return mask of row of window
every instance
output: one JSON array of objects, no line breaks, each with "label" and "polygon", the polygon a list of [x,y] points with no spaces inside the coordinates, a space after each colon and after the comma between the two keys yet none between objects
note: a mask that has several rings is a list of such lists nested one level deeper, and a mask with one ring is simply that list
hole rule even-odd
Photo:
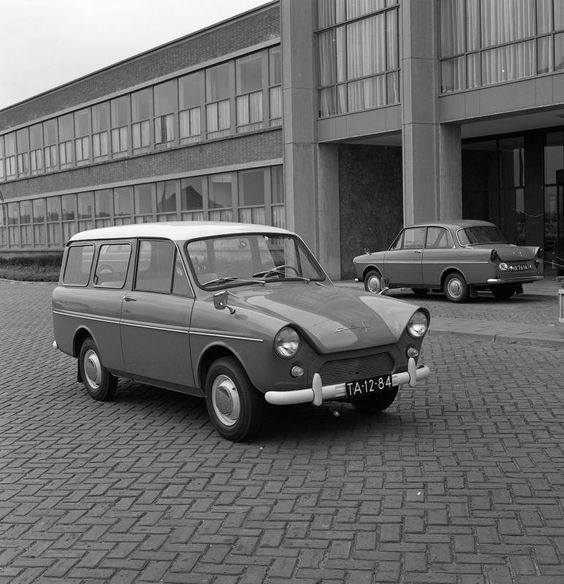
[{"label": "row of window", "polygon": [[559,0],[441,0],[441,92],[445,93],[519,79],[564,69],[564,31],[564,16],[564,3]]},{"label": "row of window", "polygon": [[149,151],[154,148],[167,148],[202,140],[222,137],[238,132],[247,132],[281,124],[282,111],[280,46],[278,46],[180,77],[39,123],[0,136],[0,180],[9,180]]},{"label": "row of window", "polygon": [[[189,292],[190,288],[181,257],[173,242],[168,240],[148,239],[138,241],[135,276],[133,290],[186,296]],[[130,262],[132,247],[129,243],[113,243],[100,245],[96,261],[96,265],[92,279],[96,287],[119,288],[124,286]],[[63,284],[71,286],[88,286],[96,247],[89,243],[74,245],[69,248],[63,276]]]},{"label": "row of window", "polygon": [[273,225],[279,227],[285,227],[285,217],[282,166],[272,166],[211,175],[191,177],[61,195],[4,203],[0,211],[0,247],[23,248],[60,248],[76,232],[98,227],[159,221],[194,220],[233,221]]},{"label": "row of window", "polygon": [[[318,32],[319,78],[319,117],[365,110],[399,102],[399,44],[398,23],[399,9],[396,1],[354,1],[319,0],[318,7],[319,26],[324,28]],[[344,24],[334,25],[344,21]]]}]

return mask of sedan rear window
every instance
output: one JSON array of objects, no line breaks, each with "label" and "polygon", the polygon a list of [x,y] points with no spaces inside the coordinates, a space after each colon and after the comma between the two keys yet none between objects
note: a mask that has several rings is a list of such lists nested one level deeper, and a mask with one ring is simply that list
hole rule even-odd
[{"label": "sedan rear window", "polygon": [[462,229],[458,231],[458,237],[461,245],[472,245],[496,243],[507,243],[506,239],[496,226],[489,226],[475,226]]}]

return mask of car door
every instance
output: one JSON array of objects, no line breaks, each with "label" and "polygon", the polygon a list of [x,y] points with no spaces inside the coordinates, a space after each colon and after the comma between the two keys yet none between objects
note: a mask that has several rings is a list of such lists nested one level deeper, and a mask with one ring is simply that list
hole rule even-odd
[{"label": "car door", "polygon": [[437,226],[428,226],[427,231],[426,243],[422,256],[422,271],[423,283],[425,287],[429,287],[440,288],[441,278],[443,271],[448,264],[452,263],[454,243],[451,235],[446,228]]},{"label": "car door", "polygon": [[121,338],[126,369],[132,375],[166,383],[194,387],[194,379],[190,358],[189,326],[194,299],[180,254],[172,241],[161,239],[142,239],[138,242],[135,274],[132,290],[125,294],[123,298]]},{"label": "car door", "polygon": [[417,287],[422,285],[422,270],[421,266],[423,247],[424,249],[426,227],[412,227],[404,229],[402,238],[398,242],[397,248],[387,251],[385,258],[385,276],[393,286],[402,286]]}]

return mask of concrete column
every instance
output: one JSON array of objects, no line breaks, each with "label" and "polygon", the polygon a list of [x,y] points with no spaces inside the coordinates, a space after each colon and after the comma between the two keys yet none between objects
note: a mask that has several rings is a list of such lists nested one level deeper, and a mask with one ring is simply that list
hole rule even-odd
[{"label": "concrete column", "polygon": [[438,118],[438,50],[436,44],[438,37],[438,19],[435,0],[403,0],[400,6],[402,56],[401,60],[402,94],[403,199],[404,205],[404,221],[405,225],[423,221],[462,217],[461,159],[460,128],[453,125],[440,125]]},{"label": "concrete column", "polygon": [[297,232],[308,244],[319,258],[332,277],[340,277],[338,169],[336,146],[318,146],[316,142],[316,126],[318,117],[317,104],[314,21],[314,0],[281,0],[281,21],[283,88],[283,124],[286,219],[288,228]]}]

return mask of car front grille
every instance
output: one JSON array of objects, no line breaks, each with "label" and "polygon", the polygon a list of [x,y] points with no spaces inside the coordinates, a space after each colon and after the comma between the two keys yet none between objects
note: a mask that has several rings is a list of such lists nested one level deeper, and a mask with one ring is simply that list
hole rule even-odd
[{"label": "car front grille", "polygon": [[393,360],[389,353],[380,353],[380,354],[356,358],[351,358],[325,362],[321,367],[319,373],[320,373],[323,385],[331,385],[365,378],[373,376],[391,373],[394,365]]}]

